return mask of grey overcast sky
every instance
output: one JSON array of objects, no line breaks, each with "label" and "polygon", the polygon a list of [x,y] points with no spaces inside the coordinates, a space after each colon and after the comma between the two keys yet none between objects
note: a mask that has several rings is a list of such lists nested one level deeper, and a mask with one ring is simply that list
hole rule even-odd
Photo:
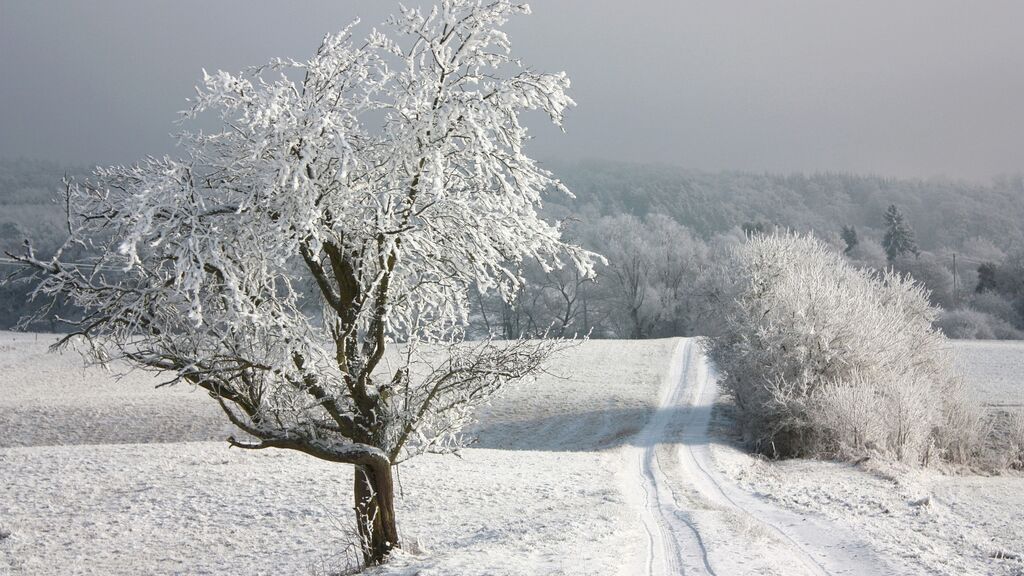
[{"label": "grey overcast sky", "polygon": [[[518,18],[508,27],[517,53],[536,69],[569,71],[579,106],[568,115],[565,136],[538,123],[531,152],[547,159],[605,158],[668,163],[702,170],[851,171],[896,176],[945,176],[981,180],[997,174],[1024,171],[1024,3],[1019,0],[630,0],[535,0],[532,16]],[[388,0],[272,2],[263,0],[0,0],[0,157],[49,158],[66,164],[127,163],[148,154],[173,153],[172,125],[204,68],[234,70],[279,56],[303,59],[312,53],[324,33],[339,29],[358,14],[368,30],[398,6]]]}]

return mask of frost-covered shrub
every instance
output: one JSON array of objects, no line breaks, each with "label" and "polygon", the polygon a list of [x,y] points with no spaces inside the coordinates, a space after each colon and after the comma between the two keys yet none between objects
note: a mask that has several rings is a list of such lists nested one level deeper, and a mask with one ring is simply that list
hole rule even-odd
[{"label": "frost-covered shrub", "polygon": [[958,310],[943,311],[936,321],[936,325],[948,338],[981,340],[990,339],[1019,339],[1024,338],[1024,333],[1016,329],[1006,321],[989,313],[967,308]]},{"label": "frost-covered shrub", "polygon": [[1024,409],[1019,408],[997,412],[992,421],[993,432],[991,436],[990,468],[1024,470]]},{"label": "frost-covered shrub", "polygon": [[723,390],[734,399],[743,435],[757,450],[778,456],[805,455],[850,457],[863,454],[878,454],[910,462],[923,462],[936,457],[961,462],[980,445],[981,410],[969,399],[963,384],[953,377],[944,336],[931,326],[938,310],[929,304],[927,291],[911,280],[896,273],[875,273],[853,267],[836,252],[809,236],[756,236],[733,252],[728,285],[724,289],[723,334],[709,341],[709,352],[723,375]]},{"label": "frost-covered shrub", "polygon": [[893,265],[897,271],[910,276],[917,282],[927,288],[929,299],[932,304],[944,308],[951,308],[955,305],[953,273],[949,267],[934,254],[927,252],[921,252],[917,254],[897,258]]},{"label": "frost-covered shrub", "polygon": [[832,431],[835,444],[834,449],[841,454],[850,456],[874,450],[885,443],[886,427],[880,401],[881,397],[869,383],[858,381],[861,377],[855,373],[850,383],[832,382],[823,385],[811,404],[808,414],[811,427]]},{"label": "frost-covered shrub", "polygon": [[1012,326],[1020,325],[1019,317],[1013,303],[1009,299],[1002,295],[991,291],[986,291],[973,294],[969,303],[970,308],[990,315],[998,319],[1003,319]]},{"label": "frost-covered shrub", "polygon": [[[942,404],[941,425],[934,429],[933,440],[934,444],[930,447],[938,448],[938,454],[934,455],[949,462],[960,464],[979,463],[988,456],[986,446],[991,435],[991,419],[963,379],[955,378],[945,388]],[[934,456],[930,453],[925,457]]]},{"label": "frost-covered shrub", "polygon": [[1011,459],[1008,465],[1013,468],[1019,470],[1024,470],[1024,410],[1017,410],[1010,418],[1007,435],[1011,448],[1009,452]]}]

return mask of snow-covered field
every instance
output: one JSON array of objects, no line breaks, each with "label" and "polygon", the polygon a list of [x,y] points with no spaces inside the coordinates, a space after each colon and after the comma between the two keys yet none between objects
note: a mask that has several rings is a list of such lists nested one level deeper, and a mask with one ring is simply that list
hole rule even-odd
[{"label": "snow-covered field", "polygon": [[[562,354],[536,383],[515,388],[481,414],[477,445],[458,457],[422,456],[399,468],[399,518],[407,549],[379,574],[654,574],[679,572],[719,574],[882,573],[929,574],[1023,574],[1024,529],[1024,480],[1018,476],[988,478],[902,471],[867,463],[858,467],[822,462],[766,462],[706,438],[714,389],[693,348],[673,339],[652,341],[590,341]],[[351,470],[299,454],[229,450],[222,440],[229,432],[210,399],[186,386],[153,389],[160,381],[139,372],[117,381],[100,369],[84,370],[76,354],[46,354],[52,336],[0,333],[0,574],[323,574],[336,565],[350,543]],[[1020,398],[1021,344],[973,343],[958,346],[959,361],[978,388],[1004,404]]]},{"label": "snow-covered field", "polygon": [[996,407],[1024,407],[1024,341],[954,341],[953,348],[955,363],[959,370],[978,393],[985,404]]},{"label": "snow-covered field", "polygon": [[[46,354],[52,336],[0,333],[0,529],[11,534],[0,541],[0,574],[320,574],[346,550],[352,485],[350,468],[287,452],[229,450],[222,440],[229,433],[211,400],[187,386],[153,389],[160,381],[139,372],[116,382],[102,369],[83,370],[79,356]],[[536,384],[514,390],[488,410],[479,432],[481,448],[467,449],[458,457],[422,456],[400,467],[399,521],[412,551],[397,559],[385,573],[456,574],[630,574],[643,561],[644,545],[637,511],[626,491],[618,448],[648,419],[675,340],[647,342],[590,342],[563,355]]]},{"label": "snow-covered field", "polygon": [[73,351],[56,354],[47,352],[47,347],[57,339],[54,335],[0,332],[0,443],[1,447],[173,442],[224,439],[227,434],[223,416],[215,402],[190,386],[154,388],[163,381],[138,370],[118,379],[101,367],[86,368],[81,357]]}]

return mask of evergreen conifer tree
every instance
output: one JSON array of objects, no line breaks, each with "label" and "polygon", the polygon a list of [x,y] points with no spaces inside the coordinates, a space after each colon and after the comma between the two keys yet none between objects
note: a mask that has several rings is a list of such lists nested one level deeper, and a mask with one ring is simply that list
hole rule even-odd
[{"label": "evergreen conifer tree", "polygon": [[846,245],[844,252],[844,254],[849,255],[854,248],[858,245],[859,241],[855,227],[851,225],[847,225],[842,227],[841,237]]},{"label": "evergreen conifer tree", "polygon": [[882,243],[886,253],[888,261],[892,262],[898,257],[909,253],[917,256],[919,252],[912,228],[906,218],[899,210],[896,205],[892,204],[888,208],[884,216],[886,231]]}]

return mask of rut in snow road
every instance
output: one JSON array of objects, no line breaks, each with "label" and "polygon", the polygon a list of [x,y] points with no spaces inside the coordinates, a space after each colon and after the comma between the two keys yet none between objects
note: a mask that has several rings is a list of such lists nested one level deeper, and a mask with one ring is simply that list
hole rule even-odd
[{"label": "rut in snow road", "polygon": [[697,340],[689,337],[678,342],[663,382],[659,407],[644,429],[637,436],[632,461],[643,502],[641,517],[647,536],[646,574],[653,575],[693,574],[720,575],[772,572],[788,574],[832,575],[849,574],[889,574],[891,569],[853,535],[822,519],[798,515],[743,491],[723,478],[713,465],[708,427],[717,391],[716,380]]},{"label": "rut in snow road", "polygon": [[683,389],[683,376],[688,370],[691,359],[690,351],[694,341],[687,339],[680,342],[674,350],[668,372],[666,376],[658,409],[650,421],[638,435],[637,444],[642,448],[637,451],[637,462],[644,499],[642,518],[648,538],[647,573],[652,575],[671,574],[713,574],[701,534],[686,511],[681,508],[667,482],[666,474],[659,464],[658,448],[670,440],[667,433],[673,412],[669,408],[678,402],[679,391]]}]

